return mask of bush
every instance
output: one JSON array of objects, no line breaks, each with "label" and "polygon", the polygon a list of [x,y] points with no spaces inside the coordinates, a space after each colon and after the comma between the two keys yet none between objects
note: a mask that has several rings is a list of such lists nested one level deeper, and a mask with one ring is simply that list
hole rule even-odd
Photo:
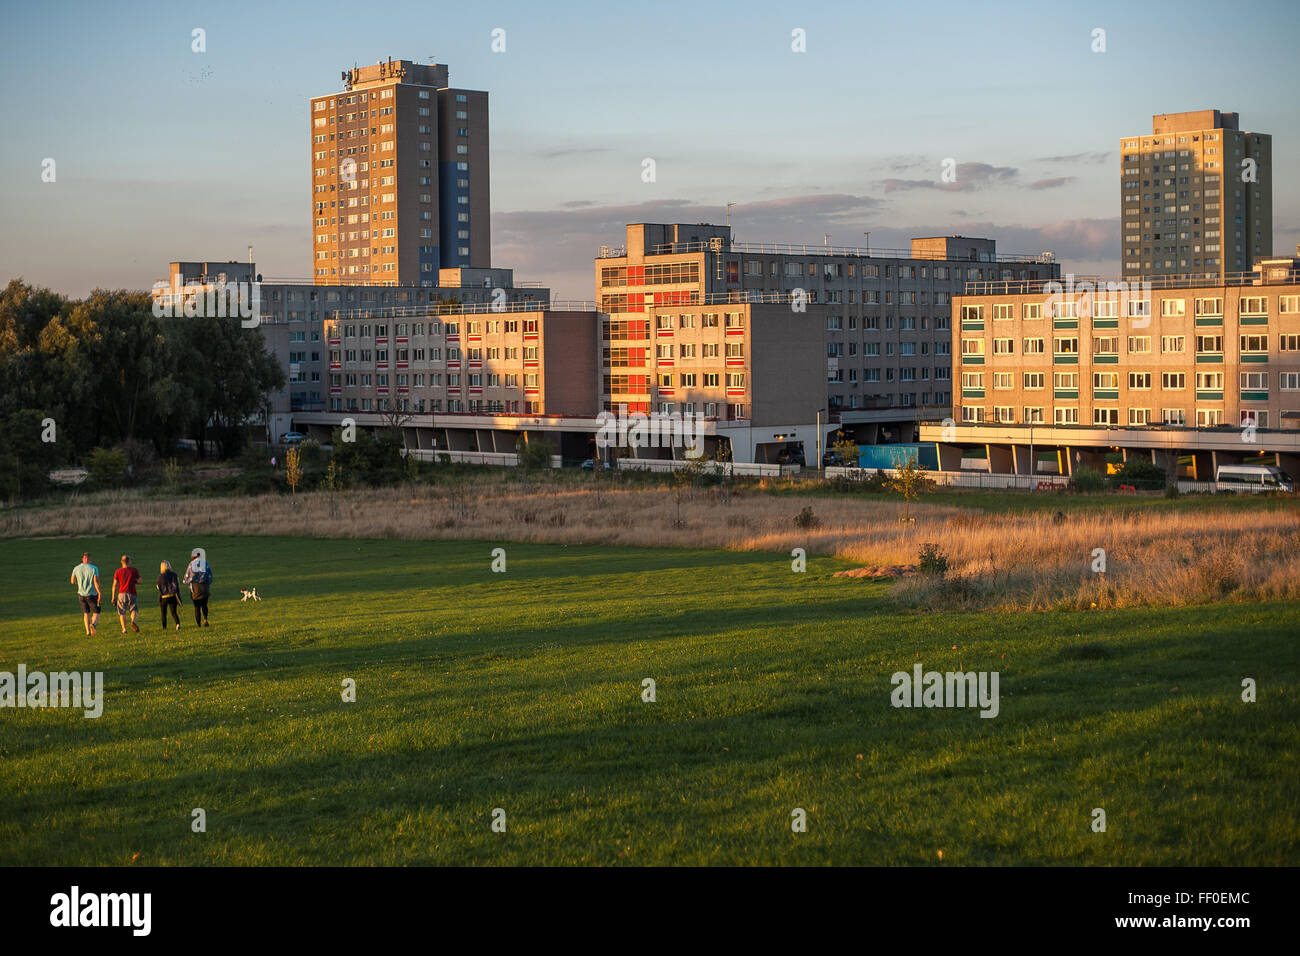
[{"label": "bush", "polygon": [[919,552],[919,569],[922,574],[942,576],[949,570],[949,559],[937,543],[922,543]]},{"label": "bush", "polygon": [[550,467],[551,457],[554,453],[554,446],[550,441],[534,439],[517,446],[518,466],[524,470],[545,469]]},{"label": "bush", "polygon": [[807,530],[819,526],[820,522],[810,506],[804,506],[799,514],[794,517],[794,522],[798,528]]},{"label": "bush", "polygon": [[340,470],[349,480],[377,486],[397,484],[407,477],[406,466],[403,457],[400,437],[391,430],[384,430],[376,438],[366,431],[358,429],[354,440],[346,443],[342,439],[341,429],[335,429],[332,445],[334,458],[338,463]]},{"label": "bush", "polygon": [[126,439],[118,446],[125,458],[128,477],[133,482],[137,482],[157,468],[158,457],[152,444],[135,439]]},{"label": "bush", "polygon": [[164,475],[166,483],[170,491],[175,492],[179,490],[182,476],[182,469],[176,457],[171,457],[166,463],[164,469]]},{"label": "bush", "polygon": [[1166,475],[1164,470],[1158,467],[1149,460],[1134,458],[1124,464],[1115,477],[1117,482],[1131,485],[1136,488],[1155,489],[1166,487]]},{"label": "bush", "polygon": [[325,456],[320,442],[309,438],[298,442],[296,446],[300,457],[300,462],[305,469],[314,470],[324,462]]},{"label": "bush", "polygon": [[90,476],[98,487],[117,487],[125,483],[128,461],[125,452],[119,448],[94,448],[87,457],[86,466]]},{"label": "bush", "polygon": [[1105,476],[1100,472],[1087,466],[1076,469],[1073,478],[1073,487],[1078,492],[1085,493],[1100,492],[1105,486]]}]

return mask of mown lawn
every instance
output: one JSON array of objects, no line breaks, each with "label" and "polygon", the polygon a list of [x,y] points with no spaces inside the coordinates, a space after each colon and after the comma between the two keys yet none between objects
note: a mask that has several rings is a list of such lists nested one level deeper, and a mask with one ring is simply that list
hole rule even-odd
[{"label": "mown lawn", "polygon": [[[797,575],[784,555],[507,545],[507,573],[490,572],[492,543],[247,539],[3,540],[0,552],[0,670],[104,670],[107,702],[98,721],[69,710],[0,709],[0,864],[197,864],[1297,864],[1300,606],[1285,604],[1059,614],[901,614],[890,605],[885,584],[830,578],[841,563],[815,558]],[[106,579],[125,550],[145,572],[141,634],[122,634],[107,615],[95,640],[85,639],[68,573],[88,546]],[[976,710],[891,708],[891,674],[919,661],[929,670],[998,670],[1001,714],[982,720]],[[160,631],[150,593],[159,558],[181,565],[192,543],[205,545],[216,574],[211,629],[198,632],[182,607],[183,631]],[[1241,702],[1242,678],[1258,680],[1258,703]],[[265,601],[239,604],[242,585],[257,585]],[[807,833],[790,831],[793,808],[807,810]],[[190,831],[194,807],[206,809],[207,833]],[[1107,832],[1091,831],[1093,808],[1107,810]],[[342,702],[343,679],[357,681],[357,702]],[[656,680],[657,701],[640,700],[645,677]],[[505,809],[506,833],[492,832],[492,810]]]}]

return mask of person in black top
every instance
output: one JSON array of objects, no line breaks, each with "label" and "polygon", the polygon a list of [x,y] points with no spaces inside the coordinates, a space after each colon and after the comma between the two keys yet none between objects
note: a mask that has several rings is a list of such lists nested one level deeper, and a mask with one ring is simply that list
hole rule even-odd
[{"label": "person in black top", "polygon": [[181,601],[179,579],[168,561],[164,560],[160,565],[160,572],[156,584],[159,596],[162,624],[162,628],[166,631],[168,610],[170,609],[176,630],[180,629],[178,607]]}]

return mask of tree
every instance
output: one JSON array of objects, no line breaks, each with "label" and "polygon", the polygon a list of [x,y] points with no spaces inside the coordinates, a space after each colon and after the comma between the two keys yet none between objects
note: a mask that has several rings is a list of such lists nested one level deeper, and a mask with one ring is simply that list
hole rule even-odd
[{"label": "tree", "polygon": [[383,399],[378,404],[378,411],[381,418],[393,437],[395,443],[405,450],[406,446],[405,435],[405,425],[414,417],[412,413],[400,410],[398,404],[391,399]]},{"label": "tree", "polygon": [[836,431],[837,440],[831,445],[831,449],[837,454],[845,467],[857,467],[859,455],[859,445],[841,431]]},{"label": "tree", "polygon": [[893,477],[887,481],[887,488],[903,495],[905,499],[905,514],[902,521],[909,523],[913,520],[910,513],[910,504],[913,499],[932,490],[935,482],[926,476],[925,469],[919,465],[916,454],[912,453],[900,467],[896,468]]},{"label": "tree", "polygon": [[286,451],[285,460],[286,468],[285,472],[286,480],[291,490],[291,496],[296,496],[296,486],[302,481],[303,471],[301,463],[301,454],[297,446],[291,446]]},{"label": "tree", "polygon": [[545,469],[550,467],[551,459],[555,449],[552,443],[544,439],[529,441],[525,432],[524,442],[516,446],[518,466],[526,471],[534,469]]},{"label": "tree", "polygon": [[339,512],[337,499],[338,492],[342,490],[343,485],[339,469],[335,459],[332,457],[321,481],[321,488],[327,492],[328,508],[330,517],[337,517]]},{"label": "tree", "polygon": [[41,411],[25,409],[14,413],[0,417],[0,496],[10,499],[36,496],[48,486],[48,473],[58,462],[57,444],[42,441],[45,417]]},{"label": "tree", "polygon": [[246,422],[264,407],[263,395],[269,391],[281,388],[285,385],[284,372],[275,356],[268,352],[261,329],[243,329],[238,318],[197,317],[172,321],[176,329],[182,330],[189,349],[189,360],[194,371],[196,415],[192,426],[202,456],[208,438],[215,439],[223,457],[231,457],[241,449],[246,439]]}]

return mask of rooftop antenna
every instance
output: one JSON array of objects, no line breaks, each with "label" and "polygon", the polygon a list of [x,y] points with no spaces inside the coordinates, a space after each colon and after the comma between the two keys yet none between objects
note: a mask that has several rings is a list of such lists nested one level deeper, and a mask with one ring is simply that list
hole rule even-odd
[{"label": "rooftop antenna", "polygon": [[830,234],[824,234],[823,238],[823,242],[824,246],[829,248],[830,244],[830,238],[831,238]]},{"label": "rooftop antenna", "polygon": [[870,231],[866,231],[863,233],[866,239],[866,253],[867,257],[870,257]]},{"label": "rooftop antenna", "polygon": [[731,215],[730,211],[732,206],[737,204],[734,202],[729,202],[725,204],[726,216],[726,223],[729,229],[731,225]]}]

